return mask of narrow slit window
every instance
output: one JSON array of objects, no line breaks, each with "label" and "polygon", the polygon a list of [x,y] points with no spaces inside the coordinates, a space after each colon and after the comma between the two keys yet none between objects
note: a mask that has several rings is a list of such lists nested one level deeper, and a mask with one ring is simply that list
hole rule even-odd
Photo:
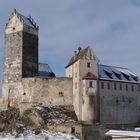
[{"label": "narrow slit window", "polygon": [[90,62],[88,62],[87,65],[88,68],[92,67],[91,66]]},{"label": "narrow slit window", "polygon": [[128,91],[128,84],[126,84],[126,91]]},{"label": "narrow slit window", "polygon": [[104,82],[101,82],[101,88],[104,89]]},{"label": "narrow slit window", "polygon": [[117,85],[118,84],[114,83],[114,90],[117,90]]},{"label": "narrow slit window", "polygon": [[131,85],[131,89],[133,93],[134,90],[134,85]]},{"label": "narrow slit window", "polygon": [[93,87],[93,82],[91,80],[89,83],[89,87]]},{"label": "narrow slit window", "polygon": [[122,84],[120,84],[120,90],[122,90]]},{"label": "narrow slit window", "polygon": [[110,83],[107,83],[107,88],[110,89]]}]

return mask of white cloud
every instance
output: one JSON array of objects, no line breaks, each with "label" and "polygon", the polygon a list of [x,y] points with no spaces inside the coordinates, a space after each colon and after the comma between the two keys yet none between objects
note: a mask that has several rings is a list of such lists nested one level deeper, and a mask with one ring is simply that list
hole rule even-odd
[{"label": "white cloud", "polygon": [[[57,73],[62,75],[64,72],[64,67],[71,56],[73,54],[74,50],[78,48],[79,44],[83,47],[89,45],[94,49],[102,63],[106,63],[108,64],[128,66],[132,69],[138,73],[140,73],[139,53],[140,49],[139,45],[140,27],[140,4],[139,0],[80,0],[72,0],[68,1],[64,0],[47,0],[35,1],[33,0],[21,2],[17,0],[10,1],[6,0],[0,3],[0,26],[1,24],[0,33],[0,40],[4,39],[3,38],[3,24],[5,23],[9,16],[10,11],[14,8],[16,8],[25,15],[32,15],[35,19],[40,27],[40,60],[44,62],[49,63],[54,69]],[[3,42],[4,41],[0,42],[0,46],[3,47]]]}]

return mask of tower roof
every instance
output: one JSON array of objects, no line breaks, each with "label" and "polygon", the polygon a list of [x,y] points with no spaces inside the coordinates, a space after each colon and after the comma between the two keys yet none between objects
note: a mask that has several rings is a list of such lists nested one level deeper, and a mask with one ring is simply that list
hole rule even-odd
[{"label": "tower roof", "polygon": [[72,57],[68,63],[66,67],[66,68],[73,64],[74,63],[78,60],[83,58],[84,54],[86,54],[89,48],[90,47],[87,47],[81,50],[76,54],[74,54],[76,55]]},{"label": "tower roof", "polygon": [[[90,47],[89,46],[83,49],[80,47],[79,46],[78,51],[77,53],[76,50],[74,55],[70,60],[65,68],[69,67],[70,66],[74,63],[80,59],[83,59],[88,56],[87,53],[90,52],[91,53],[89,57],[93,56],[91,57],[94,57],[92,59],[99,61],[97,57]],[[91,54],[92,54],[92,55],[91,56]],[[88,57],[88,59],[89,59],[89,58]]]},{"label": "tower roof", "polygon": [[[21,23],[26,26],[30,27],[31,28],[38,29],[39,28],[34,20],[31,16],[27,17],[21,14],[15,9],[14,9],[12,13],[10,18],[9,19],[10,22],[12,20],[15,15],[16,19],[18,19],[20,22]],[[6,24],[6,27],[11,23],[9,22]],[[15,18],[14,19],[15,21]]]}]

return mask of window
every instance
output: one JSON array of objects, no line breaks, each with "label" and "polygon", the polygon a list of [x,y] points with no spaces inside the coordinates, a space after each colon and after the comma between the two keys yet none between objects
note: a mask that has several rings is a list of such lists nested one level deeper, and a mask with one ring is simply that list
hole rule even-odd
[{"label": "window", "polygon": [[113,71],[113,72],[117,78],[121,80],[122,79],[120,74],[117,73]]},{"label": "window", "polygon": [[93,87],[93,82],[91,80],[89,83],[89,87]]},{"label": "window", "polygon": [[114,84],[114,90],[118,89],[117,88],[117,86],[115,82]]},{"label": "window", "polygon": [[138,87],[138,91],[140,91],[140,84]]},{"label": "window", "polygon": [[120,90],[122,90],[122,84],[120,84]]},{"label": "window", "polygon": [[101,88],[104,89],[104,82],[101,82]]},{"label": "window", "polygon": [[107,83],[107,88],[110,89],[110,83]]},{"label": "window", "polygon": [[130,81],[130,79],[129,75],[128,75],[124,73],[121,74],[125,77],[126,80]]},{"label": "window", "polygon": [[77,73],[75,73],[75,78],[77,78]]},{"label": "window", "polygon": [[126,84],[126,91],[128,91],[128,84]]},{"label": "window", "polygon": [[77,64],[75,64],[75,68],[77,68]]},{"label": "window", "polygon": [[88,62],[87,65],[88,68],[90,68],[90,62]]},{"label": "window", "polygon": [[134,89],[134,85],[131,85],[131,90],[133,93]]},{"label": "window", "polygon": [[77,83],[75,83],[75,89],[77,89]]},{"label": "window", "polygon": [[108,77],[112,79],[113,77],[112,78],[112,73],[108,72],[109,71],[104,70],[104,72],[107,76]]}]

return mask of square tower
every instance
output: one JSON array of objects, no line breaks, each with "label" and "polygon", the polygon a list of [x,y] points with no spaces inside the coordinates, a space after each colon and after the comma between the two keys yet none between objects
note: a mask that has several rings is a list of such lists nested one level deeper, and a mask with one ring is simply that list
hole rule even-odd
[{"label": "square tower", "polygon": [[37,75],[38,73],[38,27],[34,21],[31,16],[28,18],[22,15],[15,10],[14,10],[11,15],[7,24],[6,23],[5,32],[5,38],[4,57],[4,66],[3,79],[3,83],[9,83],[14,82],[21,81],[22,78],[27,77],[32,77]]}]

